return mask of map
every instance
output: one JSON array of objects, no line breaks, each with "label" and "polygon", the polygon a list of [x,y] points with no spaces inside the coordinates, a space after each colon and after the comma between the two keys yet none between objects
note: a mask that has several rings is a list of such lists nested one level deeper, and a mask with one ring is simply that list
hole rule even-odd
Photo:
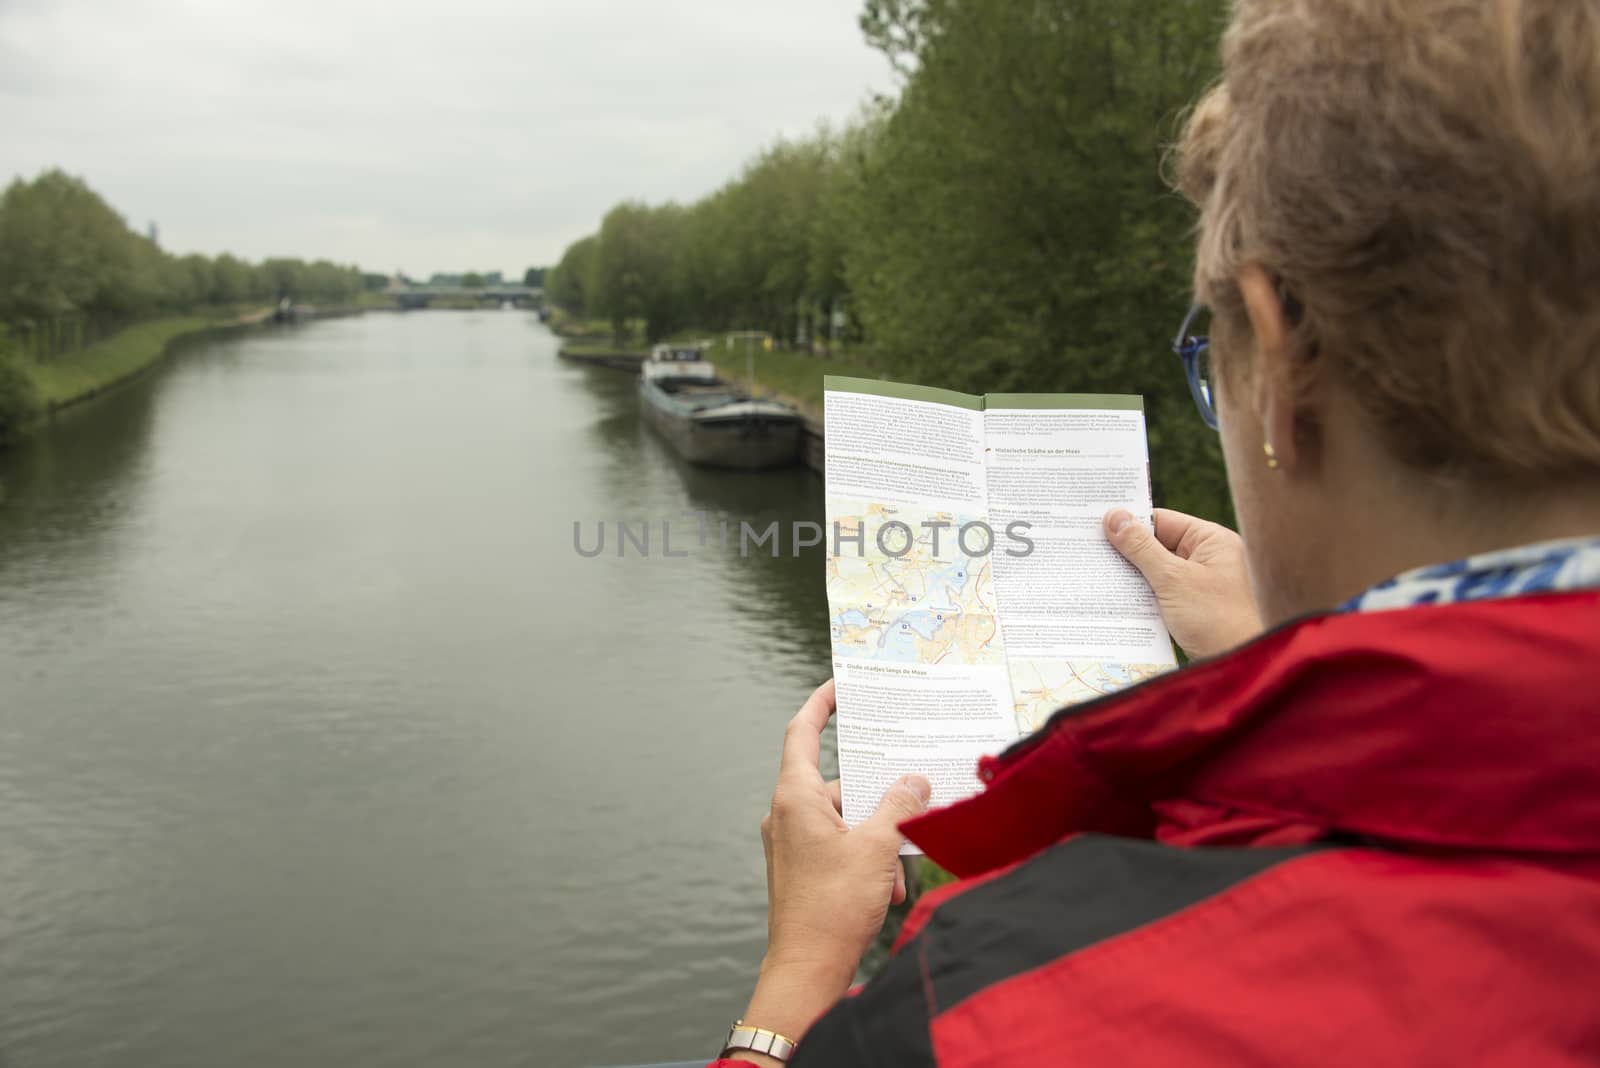
[{"label": "map", "polygon": [[856,501],[830,503],[829,514],[836,519],[839,552],[828,560],[827,585],[834,656],[902,663],[957,665],[1005,665],[1004,652],[998,629],[986,529],[969,532],[968,547],[985,555],[972,557],[963,551],[958,533],[972,518],[943,512],[920,512],[913,508]]},{"label": "map", "polygon": [[1018,730],[1024,735],[1038,731],[1059,708],[1104,696],[1143,682],[1172,670],[1172,665],[1133,665],[1101,660],[1072,661],[1038,660],[1012,660],[1010,667]]}]

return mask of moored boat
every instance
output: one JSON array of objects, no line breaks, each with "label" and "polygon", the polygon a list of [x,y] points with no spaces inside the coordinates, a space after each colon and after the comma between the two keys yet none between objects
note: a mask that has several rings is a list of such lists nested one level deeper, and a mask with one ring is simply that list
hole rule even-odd
[{"label": "moored boat", "polygon": [[707,466],[753,470],[789,465],[797,460],[802,421],[798,411],[778,402],[753,398],[744,390],[717,377],[715,366],[704,360],[700,347],[679,345],[657,345],[641,367],[640,386],[641,410],[646,420],[686,461]]}]

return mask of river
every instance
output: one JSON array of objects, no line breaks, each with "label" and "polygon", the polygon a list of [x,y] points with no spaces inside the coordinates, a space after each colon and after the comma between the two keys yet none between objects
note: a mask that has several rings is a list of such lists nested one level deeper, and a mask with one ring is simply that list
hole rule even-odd
[{"label": "river", "polygon": [[0,462],[0,1064],[10,1068],[101,1065],[584,1066],[709,1057],[747,997],[764,940],[765,897],[757,824],[770,791],[784,721],[828,669],[822,558],[700,552],[681,558],[577,554],[572,524],[670,519],[675,541],[694,532],[696,511],[761,525],[820,517],[820,485],[810,473],[724,474],[686,468],[639,424],[632,378],[560,362],[555,338],[524,311],[371,314],[202,342],[132,384],[71,412]]}]

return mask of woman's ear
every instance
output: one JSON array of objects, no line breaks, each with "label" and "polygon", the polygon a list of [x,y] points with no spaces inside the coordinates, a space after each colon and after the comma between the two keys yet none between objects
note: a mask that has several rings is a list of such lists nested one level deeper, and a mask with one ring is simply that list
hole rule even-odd
[{"label": "woman's ear", "polygon": [[1277,287],[1268,273],[1257,264],[1244,267],[1237,280],[1254,336],[1257,360],[1252,375],[1251,401],[1266,438],[1262,444],[1263,462],[1292,471],[1298,458],[1295,435],[1297,394],[1291,332]]}]

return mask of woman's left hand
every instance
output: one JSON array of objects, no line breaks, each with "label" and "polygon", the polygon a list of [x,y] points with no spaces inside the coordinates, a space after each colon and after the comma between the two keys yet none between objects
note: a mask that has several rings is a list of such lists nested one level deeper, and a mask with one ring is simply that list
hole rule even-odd
[{"label": "woman's left hand", "polygon": [[893,785],[869,819],[852,830],[841,817],[838,784],[825,782],[819,770],[821,735],[836,706],[834,682],[828,681],[811,696],[787,726],[780,772],[770,811],[761,824],[767,864],[769,900],[769,943],[757,990],[744,1019],[752,1024],[796,1039],[847,990],[863,955],[881,929],[890,904],[904,899],[905,889],[899,851],[904,839],[897,825],[925,811],[931,791],[928,781],[911,775]]}]

